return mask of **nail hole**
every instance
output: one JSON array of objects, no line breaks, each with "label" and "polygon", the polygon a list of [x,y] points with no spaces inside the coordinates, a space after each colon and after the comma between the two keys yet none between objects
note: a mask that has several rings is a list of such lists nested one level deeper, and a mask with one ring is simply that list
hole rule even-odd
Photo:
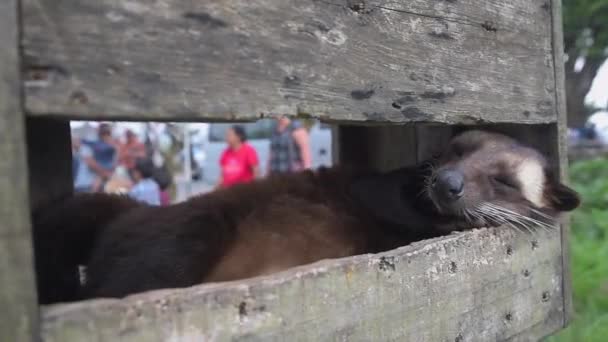
[{"label": "nail hole", "polygon": [[544,3],[543,4],[542,6],[541,4],[541,8],[544,10],[548,10],[546,11],[550,10],[551,6],[550,7],[550,2],[548,1]]},{"label": "nail hole", "polygon": [[525,277],[529,277],[531,273],[530,272],[528,269],[524,269],[526,270],[523,270],[523,276]]},{"label": "nail hole", "polygon": [[454,340],[454,342],[462,342],[464,339],[462,335],[462,334],[459,333]]},{"label": "nail hole", "polygon": [[241,302],[238,307],[240,317],[241,316],[246,316],[247,314],[247,304],[245,302]]},{"label": "nail hole", "polygon": [[358,12],[363,11],[365,8],[365,4],[363,3],[356,3],[358,4],[354,4],[350,7],[353,11]]},{"label": "nail hole", "polygon": [[357,13],[362,14],[366,14],[371,12],[371,9],[367,7],[365,1],[361,0],[349,0],[351,1],[347,1],[347,4],[348,8]]},{"label": "nail hole", "polygon": [[452,273],[456,273],[457,269],[457,264],[453,261],[452,260],[449,266],[449,272]]},{"label": "nail hole", "polygon": [[542,301],[544,302],[548,302],[550,300],[550,296],[551,297],[549,292],[547,291],[546,291],[542,293]]},{"label": "nail hole", "polygon": [[506,251],[507,255],[509,255],[509,256],[513,254],[513,250],[512,246],[508,245]]},{"label": "nail hole", "polygon": [[512,321],[513,317],[512,312],[511,314],[510,312],[505,315],[505,320],[509,322]]},{"label": "nail hole", "polygon": [[384,256],[380,258],[379,267],[380,270],[385,271],[395,271],[395,262],[394,257],[384,257]]},{"label": "nail hole", "polygon": [[489,21],[485,21],[485,22],[481,24],[481,27],[485,29],[486,31],[493,32],[497,32],[497,28],[495,24],[493,22]]},{"label": "nail hole", "polygon": [[538,241],[534,240],[531,242],[531,246],[533,250],[537,249],[539,246],[539,245]]},{"label": "nail hole", "polygon": [[84,104],[88,103],[88,98],[84,92],[82,91],[76,91],[72,93],[70,97],[70,102],[73,103]]}]

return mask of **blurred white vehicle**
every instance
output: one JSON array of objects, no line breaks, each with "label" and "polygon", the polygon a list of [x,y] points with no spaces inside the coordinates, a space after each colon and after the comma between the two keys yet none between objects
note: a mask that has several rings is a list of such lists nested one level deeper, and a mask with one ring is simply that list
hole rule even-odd
[{"label": "blurred white vehicle", "polygon": [[587,121],[586,126],[593,129],[597,139],[603,144],[608,144],[608,111],[599,111],[591,115]]}]

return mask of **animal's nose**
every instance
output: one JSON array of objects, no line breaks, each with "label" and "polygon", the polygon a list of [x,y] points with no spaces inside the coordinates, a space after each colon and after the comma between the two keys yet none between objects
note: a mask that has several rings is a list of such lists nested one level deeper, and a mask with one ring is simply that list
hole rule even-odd
[{"label": "animal's nose", "polygon": [[457,170],[451,169],[440,171],[437,176],[436,186],[438,189],[446,199],[454,200],[458,199],[462,197],[464,193],[464,177],[463,173]]}]

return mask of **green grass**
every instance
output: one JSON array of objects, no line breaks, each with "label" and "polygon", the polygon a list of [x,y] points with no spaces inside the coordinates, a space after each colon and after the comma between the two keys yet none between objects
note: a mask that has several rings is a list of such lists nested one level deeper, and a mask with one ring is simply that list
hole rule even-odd
[{"label": "green grass", "polygon": [[608,341],[608,160],[602,159],[578,162],[572,165],[570,169],[571,183],[580,194],[583,200],[583,205],[572,215],[571,242],[571,262],[575,316],[569,327],[547,340],[553,342],[575,341],[579,342],[601,342]]}]

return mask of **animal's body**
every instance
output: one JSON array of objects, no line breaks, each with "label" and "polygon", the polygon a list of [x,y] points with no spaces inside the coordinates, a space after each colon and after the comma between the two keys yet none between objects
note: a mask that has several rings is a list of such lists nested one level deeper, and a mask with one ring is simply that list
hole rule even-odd
[{"label": "animal's body", "polygon": [[[227,281],[267,274],[323,259],[343,257],[358,254],[386,250],[437,234],[424,216],[412,217],[409,229],[401,230],[392,222],[378,220],[350,195],[350,185],[361,176],[338,168],[272,177],[252,183],[217,191],[168,207],[143,207],[131,210],[108,225],[98,239],[87,267],[87,283],[85,287],[85,297],[109,296],[114,297],[161,287],[183,287],[205,282]],[[409,203],[412,207],[420,205],[412,214],[417,216],[430,203]],[[407,178],[416,176],[416,172],[408,170]],[[412,186],[423,183],[413,181]]]},{"label": "animal's body", "polygon": [[[560,211],[569,211],[578,206],[578,196],[552,176],[542,155],[503,135],[472,131],[453,139],[443,155],[429,168],[426,164],[382,174],[335,168],[273,177],[213,192],[168,207],[124,206],[119,213],[99,224],[69,222],[80,227],[80,234],[95,230],[93,247],[87,255],[87,279],[80,298],[103,297],[121,297],[132,293],[161,288],[190,286],[201,283],[234,280],[271,273],[320,260],[391,249],[418,240],[444,234],[451,231],[503,224],[509,224],[518,229],[531,229],[535,226],[548,227]],[[112,202],[112,195],[93,195],[103,202]],[[46,231],[47,227],[39,226],[34,231]]]},{"label": "animal's body", "polygon": [[36,273],[39,303],[45,304],[62,301],[72,301],[79,298],[81,289],[80,275],[77,266],[87,264],[90,254],[101,231],[105,226],[122,214],[143,205],[125,196],[121,196],[98,194],[83,194],[52,203],[34,211],[32,217]]}]

